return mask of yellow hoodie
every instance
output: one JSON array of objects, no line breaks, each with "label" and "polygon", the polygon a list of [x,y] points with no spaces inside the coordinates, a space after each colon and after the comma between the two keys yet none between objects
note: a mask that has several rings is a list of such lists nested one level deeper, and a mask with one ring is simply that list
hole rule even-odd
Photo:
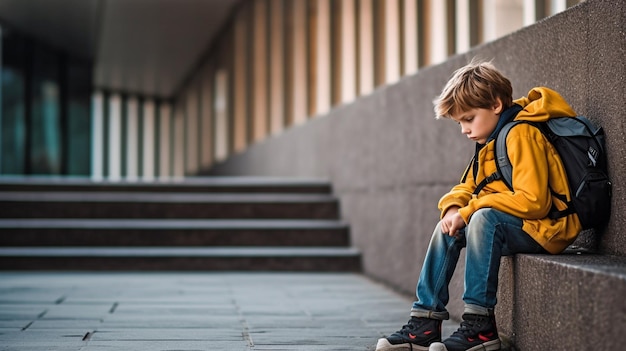
[{"label": "yellow hoodie", "polygon": [[[568,200],[571,199],[564,168],[561,159],[551,144],[538,129],[528,124],[521,124],[510,130],[507,139],[507,151],[512,165],[513,192],[501,181],[495,181],[486,185],[476,197],[472,196],[473,191],[482,180],[496,171],[494,156],[495,144],[493,140],[487,143],[477,154],[478,166],[477,172],[469,171],[466,178],[440,199],[439,206],[442,217],[451,206],[460,206],[459,213],[467,224],[474,212],[482,208],[493,208],[523,219],[522,229],[532,237],[550,253],[559,253],[574,241],[581,229],[580,222],[575,214],[557,219],[546,218],[553,202],[559,210],[565,209],[566,205],[552,194],[550,189],[559,194],[566,194]],[[514,119],[540,122],[555,117],[572,117],[576,115],[574,111],[558,93],[546,87],[532,88],[527,97],[513,101],[524,108]]]}]

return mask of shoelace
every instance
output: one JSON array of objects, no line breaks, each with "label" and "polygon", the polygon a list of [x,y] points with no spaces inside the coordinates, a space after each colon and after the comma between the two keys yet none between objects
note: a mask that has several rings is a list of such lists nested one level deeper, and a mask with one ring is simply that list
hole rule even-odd
[{"label": "shoelace", "polygon": [[400,331],[397,332],[399,333],[403,333],[405,334],[416,329],[418,329],[417,328],[414,321],[411,318],[407,324],[403,325]]},{"label": "shoelace", "polygon": [[472,336],[478,334],[477,330],[476,329],[480,330],[482,326],[482,320],[478,319],[474,320],[463,320],[458,330],[453,333],[454,334],[459,334],[465,336]]}]

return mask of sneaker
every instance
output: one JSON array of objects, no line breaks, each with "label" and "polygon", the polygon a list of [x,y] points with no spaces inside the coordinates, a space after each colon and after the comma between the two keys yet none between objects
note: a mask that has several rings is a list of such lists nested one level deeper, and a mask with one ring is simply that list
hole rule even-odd
[{"label": "sneaker", "polygon": [[[441,350],[454,351],[473,351],[478,350],[489,351],[500,350],[501,345],[497,330],[494,316],[484,316],[473,314],[464,314],[460,328],[456,331],[448,338],[443,341],[445,348]],[[433,347],[434,350],[440,350],[436,347]]]},{"label": "sneaker", "polygon": [[425,318],[411,317],[408,323],[403,326],[401,330],[394,333],[388,337],[379,339],[375,351],[396,351],[400,350],[417,351],[427,351],[430,344],[441,341],[441,329],[442,321],[440,320]]}]

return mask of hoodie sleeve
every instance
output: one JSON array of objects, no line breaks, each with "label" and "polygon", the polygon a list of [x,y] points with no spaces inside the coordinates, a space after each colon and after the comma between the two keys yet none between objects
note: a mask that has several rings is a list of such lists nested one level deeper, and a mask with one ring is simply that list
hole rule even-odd
[{"label": "hoodie sleeve", "polygon": [[523,219],[540,219],[546,217],[551,207],[551,196],[549,188],[549,168],[547,154],[547,142],[539,130],[527,124],[522,124],[513,128],[507,139],[507,149],[513,170],[512,179],[513,191],[492,191],[469,201],[468,205],[458,211],[467,223],[472,214],[478,209],[487,207],[497,209]]},{"label": "hoodie sleeve", "polygon": [[475,188],[475,184],[472,169],[473,162],[471,160],[459,184],[455,186],[446,194],[442,196],[438,203],[438,207],[441,212],[440,215],[441,220],[449,208],[454,206],[465,207],[472,198],[472,195]]}]

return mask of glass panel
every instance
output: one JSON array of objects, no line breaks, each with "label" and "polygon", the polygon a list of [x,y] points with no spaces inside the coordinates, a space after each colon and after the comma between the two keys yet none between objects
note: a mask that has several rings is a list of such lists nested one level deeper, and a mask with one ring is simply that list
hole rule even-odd
[{"label": "glass panel", "polygon": [[4,67],[2,73],[2,123],[1,127],[2,133],[1,137],[2,143],[1,148],[2,152],[1,159],[2,160],[1,169],[2,174],[24,174],[26,131],[24,101],[24,78],[21,72],[10,67]]},{"label": "glass panel", "polygon": [[60,115],[60,94],[58,74],[58,57],[51,52],[40,48],[36,48],[33,59],[32,115],[31,132],[31,149],[30,170],[31,174],[61,174],[61,138]]},{"label": "glass panel", "polygon": [[91,68],[88,63],[82,62],[70,61],[68,65],[68,75],[67,80],[68,88],[67,115],[67,129],[64,135],[67,135],[67,150],[65,150],[65,157],[67,161],[67,175],[89,175],[90,171],[90,131],[91,127],[90,122],[91,97],[90,93],[91,85]]},{"label": "glass panel", "polygon": [[26,121],[25,100],[25,78],[23,66],[25,59],[25,49],[22,40],[3,29],[2,46],[2,69],[1,76],[2,108],[0,114],[1,119],[0,152],[0,174],[23,174],[25,170]]},{"label": "glass panel", "polygon": [[90,151],[91,75],[92,65],[90,61],[68,56],[14,30],[2,28],[2,64],[1,85],[0,144],[0,173],[22,175],[28,174],[47,175],[88,175],[90,171]]}]

